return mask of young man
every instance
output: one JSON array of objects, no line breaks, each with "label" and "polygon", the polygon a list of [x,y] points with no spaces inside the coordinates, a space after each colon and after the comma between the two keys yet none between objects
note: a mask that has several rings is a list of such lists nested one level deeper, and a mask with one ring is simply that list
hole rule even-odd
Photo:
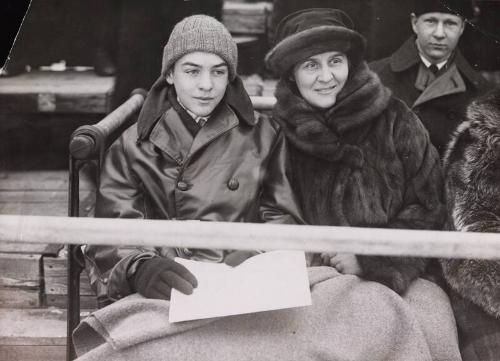
[{"label": "young man", "polygon": [[392,89],[395,96],[405,101],[420,118],[430,134],[431,141],[442,157],[449,140],[457,125],[462,122],[465,108],[468,102],[487,89],[486,81],[475,72],[457,48],[459,40],[464,31],[466,20],[474,16],[474,9],[470,0],[416,0],[411,18],[411,24],[415,36],[410,38],[390,57],[375,62],[369,65],[380,77],[384,84]]},{"label": "young man", "polygon": [[[253,112],[251,101],[236,73],[237,59],[237,47],[226,28],[215,19],[204,15],[196,15],[184,19],[175,26],[164,49],[161,75],[149,92],[139,116],[137,124],[129,128],[108,150],[102,171],[96,206],[96,216],[114,218],[142,218],[213,221],[295,223],[302,222],[285,171],[286,158],[284,137],[276,124]],[[237,263],[249,256],[248,252],[237,252],[191,249],[141,249],[120,258],[116,248],[88,246],[85,252],[91,283],[98,294],[98,301],[101,306],[137,291],[145,297],[169,299],[171,287],[190,294],[197,281],[186,269],[170,259],[175,256],[216,262]]]}]

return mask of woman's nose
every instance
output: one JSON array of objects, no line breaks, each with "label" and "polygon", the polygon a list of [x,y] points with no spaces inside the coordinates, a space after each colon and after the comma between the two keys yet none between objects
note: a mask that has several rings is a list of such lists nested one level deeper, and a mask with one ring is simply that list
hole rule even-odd
[{"label": "woman's nose", "polygon": [[323,82],[327,82],[333,79],[334,77],[332,70],[327,66],[323,66],[320,71],[319,75],[318,76],[318,80],[322,81]]}]

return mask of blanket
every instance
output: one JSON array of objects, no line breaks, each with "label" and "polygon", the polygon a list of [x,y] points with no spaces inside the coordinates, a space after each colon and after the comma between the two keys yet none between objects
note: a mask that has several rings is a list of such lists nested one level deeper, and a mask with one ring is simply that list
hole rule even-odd
[{"label": "blanket", "polygon": [[239,360],[246,361],[261,360],[367,360],[374,361],[461,360],[455,322],[449,301],[445,293],[433,283],[420,279],[414,282],[403,298],[388,288],[378,283],[366,281],[351,275],[341,275],[331,267],[313,267],[308,269],[313,306],[169,324],[168,319],[169,301],[146,299],[137,294],[131,295],[92,314],[79,325],[73,336],[75,347],[80,361],[123,360],[199,360],[210,361]]}]

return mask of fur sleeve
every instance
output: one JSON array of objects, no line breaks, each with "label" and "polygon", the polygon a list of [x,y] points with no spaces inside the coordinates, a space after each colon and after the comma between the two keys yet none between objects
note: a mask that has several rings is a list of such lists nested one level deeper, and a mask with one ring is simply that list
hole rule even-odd
[{"label": "fur sleeve", "polygon": [[[492,112],[491,107],[483,104],[473,104],[468,111],[468,121],[460,126],[445,156],[446,182],[449,222],[452,228],[459,231],[478,232],[500,232],[500,133],[499,108]],[[500,319],[500,261],[451,259],[446,259],[441,261],[445,278],[451,287],[465,298],[481,307],[488,313]],[[497,119],[488,119],[492,114]]]},{"label": "fur sleeve", "polygon": [[[390,114],[394,119],[394,131],[392,135],[396,146],[397,155],[404,167],[405,177],[404,203],[400,211],[389,221],[388,228],[417,229],[442,229],[446,217],[443,176],[438,154],[430,142],[427,132],[418,118],[401,102],[393,99]],[[400,294],[404,293],[412,281],[424,273],[427,263],[427,259],[411,257],[385,257],[357,256],[364,273],[368,278],[385,284]]]}]

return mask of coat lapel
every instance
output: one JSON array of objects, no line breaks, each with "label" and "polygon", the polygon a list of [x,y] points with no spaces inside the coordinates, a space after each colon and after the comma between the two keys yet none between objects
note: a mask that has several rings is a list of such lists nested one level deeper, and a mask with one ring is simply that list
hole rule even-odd
[{"label": "coat lapel", "polygon": [[193,141],[187,157],[190,158],[197,152],[211,142],[229,130],[239,125],[239,122],[237,117],[233,110],[226,105],[224,105],[217,114],[210,118],[207,122],[198,132]]},{"label": "coat lapel", "polygon": [[465,92],[466,90],[466,85],[455,64],[453,64],[446,71],[427,86],[425,87],[427,77],[421,66],[418,74],[415,85],[416,88],[423,91],[419,97],[417,98],[412,107],[415,107],[426,102],[443,96]]},{"label": "coat lapel", "polygon": [[153,144],[172,158],[181,166],[187,158],[190,149],[193,143],[193,138],[190,132],[186,128],[177,112],[173,108],[169,108],[165,113],[160,121],[156,124],[151,133],[150,140]]}]

